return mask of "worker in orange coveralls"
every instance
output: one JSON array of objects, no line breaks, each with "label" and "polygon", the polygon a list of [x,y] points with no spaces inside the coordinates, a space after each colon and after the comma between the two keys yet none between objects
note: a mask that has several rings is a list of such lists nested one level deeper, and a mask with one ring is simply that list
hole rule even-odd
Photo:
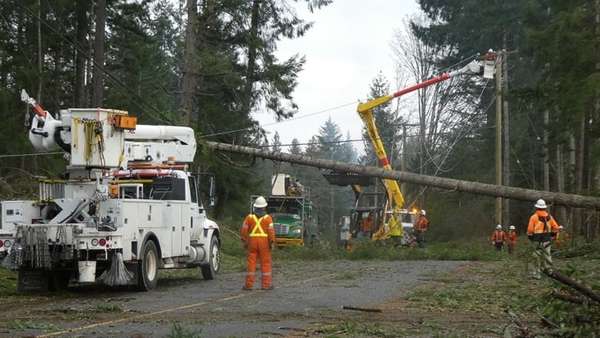
[{"label": "worker in orange coveralls", "polygon": [[518,237],[515,226],[511,225],[509,228],[509,232],[506,234],[506,238],[508,250],[508,253],[511,254],[513,253],[516,246],[517,238]]},{"label": "worker in orange coveralls", "polygon": [[551,275],[553,267],[551,252],[551,243],[559,231],[559,225],[553,217],[548,213],[546,204],[543,199],[539,199],[535,205],[536,212],[530,217],[527,232],[528,238],[535,244],[535,248],[533,254],[534,261],[531,267],[531,277],[535,279],[540,279],[542,271]]},{"label": "worker in orange coveralls", "polygon": [[503,232],[502,227],[499,223],[496,227],[496,229],[493,233],[491,237],[492,246],[493,245],[494,245],[497,251],[502,251],[503,246],[506,240],[506,235],[504,231]]},{"label": "worker in orange coveralls", "polygon": [[260,258],[262,286],[263,290],[272,290],[272,261],[271,252],[275,238],[275,232],[273,226],[273,220],[266,212],[267,203],[264,197],[260,196],[253,202],[253,212],[246,217],[241,228],[241,239],[247,251],[247,274],[243,290],[251,290],[254,284],[257,258]]},{"label": "worker in orange coveralls", "polygon": [[424,248],[425,246],[425,238],[424,236],[427,231],[429,226],[429,222],[427,218],[426,217],[426,212],[425,210],[421,210],[417,219],[413,227],[415,234],[416,240],[419,248]]}]

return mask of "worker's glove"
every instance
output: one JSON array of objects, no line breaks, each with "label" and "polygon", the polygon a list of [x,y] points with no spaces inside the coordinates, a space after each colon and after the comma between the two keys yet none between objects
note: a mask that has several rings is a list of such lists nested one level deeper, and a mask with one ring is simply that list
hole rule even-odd
[{"label": "worker's glove", "polygon": [[552,235],[551,236],[553,240],[555,240],[557,236],[558,233],[556,232],[552,232]]},{"label": "worker's glove", "polygon": [[248,243],[245,241],[243,241],[242,243],[243,245],[243,247],[246,251],[248,248]]},{"label": "worker's glove", "polygon": [[533,235],[529,235],[527,236],[530,241],[533,241]]}]

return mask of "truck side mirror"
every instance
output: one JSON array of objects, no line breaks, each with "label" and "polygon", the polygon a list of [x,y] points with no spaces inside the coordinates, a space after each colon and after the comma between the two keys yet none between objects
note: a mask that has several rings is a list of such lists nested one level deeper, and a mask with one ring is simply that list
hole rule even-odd
[{"label": "truck side mirror", "polygon": [[198,182],[199,189],[201,193],[202,199],[199,199],[199,201],[202,200],[206,202],[206,207],[211,208],[215,206],[216,202],[216,183],[215,174],[208,172],[199,172],[195,175],[198,177]]},{"label": "truck side mirror", "polygon": [[215,206],[216,194],[216,186],[215,179],[214,175],[210,175],[212,176],[209,176],[209,207],[213,207]]}]

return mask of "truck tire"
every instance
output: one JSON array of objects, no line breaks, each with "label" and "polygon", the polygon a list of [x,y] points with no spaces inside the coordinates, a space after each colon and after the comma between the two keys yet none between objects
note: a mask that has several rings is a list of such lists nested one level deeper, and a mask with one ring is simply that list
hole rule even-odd
[{"label": "truck tire", "polygon": [[211,236],[210,246],[208,252],[208,263],[200,267],[202,275],[205,280],[211,280],[215,279],[216,275],[220,268],[220,254],[219,241],[216,235]]},{"label": "truck tire", "polygon": [[147,240],[144,244],[141,251],[141,259],[138,263],[138,274],[137,289],[140,291],[148,291],[156,287],[158,279],[158,272],[159,262],[158,251],[153,240]]}]

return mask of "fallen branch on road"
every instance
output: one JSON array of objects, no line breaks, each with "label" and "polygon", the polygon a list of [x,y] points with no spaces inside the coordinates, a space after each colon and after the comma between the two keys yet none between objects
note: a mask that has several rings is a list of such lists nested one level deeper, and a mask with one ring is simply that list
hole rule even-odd
[{"label": "fallen branch on road", "polygon": [[583,304],[584,300],[576,296],[571,295],[558,292],[559,291],[554,290],[551,294],[554,298],[568,302],[576,304]]},{"label": "fallen branch on road", "polygon": [[510,316],[512,321],[518,328],[521,334],[517,337],[529,338],[527,337],[533,337],[533,336],[528,326],[524,324],[522,320],[512,311],[508,309],[506,311],[509,316]]},{"label": "fallen branch on road", "polygon": [[291,331],[306,332],[306,330],[301,328],[287,327],[278,327],[279,330],[287,330]]},{"label": "fallen branch on road", "polygon": [[557,281],[570,287],[577,291],[583,295],[599,303],[600,303],[600,295],[596,293],[590,288],[578,282],[573,279],[558,272],[554,271],[549,273],[544,271],[545,274],[550,277]]},{"label": "fallen branch on road", "polygon": [[368,312],[381,313],[382,311],[381,309],[367,308],[356,307],[348,306],[342,306],[342,309],[347,310],[352,310],[357,311]]}]

